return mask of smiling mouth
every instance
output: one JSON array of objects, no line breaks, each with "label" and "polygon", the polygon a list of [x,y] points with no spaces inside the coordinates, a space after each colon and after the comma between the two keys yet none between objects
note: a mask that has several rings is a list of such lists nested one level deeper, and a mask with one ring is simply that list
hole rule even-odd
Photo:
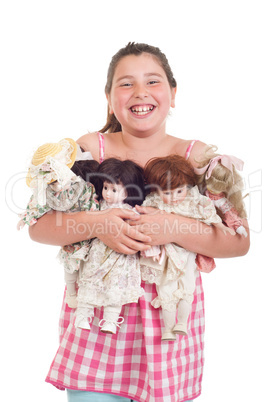
[{"label": "smiling mouth", "polygon": [[136,105],[138,106],[132,106],[130,109],[132,113],[138,116],[143,116],[148,114],[156,107],[152,105],[140,106]]}]

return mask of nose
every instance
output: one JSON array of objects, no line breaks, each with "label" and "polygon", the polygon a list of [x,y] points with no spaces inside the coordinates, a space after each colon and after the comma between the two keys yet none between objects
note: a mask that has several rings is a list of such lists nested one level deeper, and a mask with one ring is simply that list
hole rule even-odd
[{"label": "nose", "polygon": [[148,96],[148,94],[147,87],[143,84],[139,83],[141,84],[136,84],[135,86],[135,90],[134,94],[136,98],[141,98],[141,99]]}]

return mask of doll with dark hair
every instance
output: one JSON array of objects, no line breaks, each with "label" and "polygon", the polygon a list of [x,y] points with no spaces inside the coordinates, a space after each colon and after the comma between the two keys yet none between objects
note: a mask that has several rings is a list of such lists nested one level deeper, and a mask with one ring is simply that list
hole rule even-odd
[{"label": "doll with dark hair", "polygon": [[[90,324],[94,315],[94,307],[98,308],[103,307],[104,313],[103,318],[99,324],[102,332],[107,333],[115,334],[117,329],[124,320],[120,315],[122,305],[137,302],[139,297],[143,295],[143,290],[141,286],[141,278],[139,258],[138,253],[131,255],[121,254],[113,250],[104,244],[98,237],[91,241],[88,257],[84,263],[81,275],[79,279],[78,299],[78,306],[76,312],[75,326],[79,328],[90,330]],[[114,158],[110,158],[105,160],[100,164],[96,174],[97,178],[95,182],[97,192],[100,204],[100,210],[104,212],[106,209],[113,208],[133,209],[136,204],[141,205],[144,199],[145,188],[144,186],[143,169],[135,163],[129,160],[122,161]],[[98,230],[106,230],[102,227]]]},{"label": "doll with dark hair", "polygon": [[[164,326],[162,340],[172,341],[176,339],[176,334],[187,335],[187,323],[192,304],[197,270],[196,259],[196,254],[188,251],[172,243],[159,247],[154,247],[143,253],[140,261],[143,280],[156,284],[158,296],[152,301],[152,305],[156,308],[162,307]],[[157,208],[166,212],[197,219],[208,225],[214,225],[226,233],[235,234],[233,230],[226,227],[217,213],[212,201],[208,197],[201,195],[196,184],[196,176],[192,165],[182,157],[177,155],[171,155],[166,158],[152,158],[145,167],[145,177],[152,191],[146,198],[143,205]]]},{"label": "doll with dark hair", "polygon": [[[67,138],[55,143],[46,143],[41,146],[34,152],[27,176],[26,181],[27,185],[31,188],[33,194],[28,204],[25,212],[21,215],[21,219],[17,227],[20,228],[27,224],[31,226],[35,224],[39,218],[53,210],[73,213],[79,211],[94,211],[99,209],[94,187],[89,181],[92,177],[92,174],[97,170],[99,163],[93,160],[90,152],[83,152],[73,139]],[[66,288],[66,299],[67,303],[70,308],[76,308],[77,304],[77,296],[76,289],[78,274],[81,262],[87,255],[89,248],[89,241],[83,241],[78,243],[67,245],[61,248],[59,254],[59,258],[64,265]]]}]

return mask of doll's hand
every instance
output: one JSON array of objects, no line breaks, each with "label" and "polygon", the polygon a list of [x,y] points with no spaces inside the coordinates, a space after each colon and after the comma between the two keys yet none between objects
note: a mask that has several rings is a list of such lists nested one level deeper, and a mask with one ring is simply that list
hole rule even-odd
[{"label": "doll's hand", "polygon": [[150,246],[151,238],[147,235],[139,231],[137,227],[130,226],[128,221],[137,222],[141,217],[133,211],[125,209],[115,208],[113,209],[106,210],[99,214],[97,223],[98,229],[95,229],[95,235],[108,246],[117,252],[125,254],[134,254],[139,251],[144,251],[150,248]]},{"label": "doll's hand", "polygon": [[227,235],[227,233],[228,233],[234,236],[235,234],[236,236],[236,234],[235,230],[226,226],[221,222],[222,223],[214,224],[214,226],[215,226],[224,232],[225,235]]},{"label": "doll's hand", "polygon": [[245,230],[244,226],[241,226],[237,228],[236,233],[241,234],[239,235],[244,235],[244,237],[247,237],[248,235],[246,229]]}]

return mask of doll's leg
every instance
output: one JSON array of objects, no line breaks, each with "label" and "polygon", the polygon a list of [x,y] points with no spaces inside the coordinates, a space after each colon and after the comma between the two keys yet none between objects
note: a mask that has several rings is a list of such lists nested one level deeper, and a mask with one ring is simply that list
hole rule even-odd
[{"label": "doll's leg", "polygon": [[77,306],[77,300],[76,285],[78,274],[78,272],[68,273],[70,272],[65,271],[65,281],[67,289],[66,296],[66,302],[70,308],[76,308]]},{"label": "doll's leg", "polygon": [[164,324],[164,328],[162,332],[162,341],[176,341],[176,336],[173,331],[176,321],[176,315],[177,301],[173,298],[173,294],[177,289],[177,281],[173,280],[171,281],[167,279],[166,271],[165,270],[162,276],[160,285],[157,286],[158,300],[159,298],[162,308],[162,313]]},{"label": "doll's leg", "polygon": [[101,332],[113,334],[116,334],[117,327],[120,328],[120,324],[122,324],[124,320],[123,317],[119,317],[121,310],[121,306],[105,306],[104,309],[104,313],[103,318],[100,322],[99,325],[101,329]]},{"label": "doll's leg", "polygon": [[164,341],[175,341],[176,339],[176,335],[173,331],[176,321],[176,311],[168,311],[167,309],[163,309],[162,307],[162,314],[165,328],[164,329],[162,332],[162,336],[161,340]]},{"label": "doll's leg", "polygon": [[94,306],[92,305],[84,305],[80,303],[79,303],[76,311],[75,326],[77,328],[85,329],[89,330],[91,329],[90,324],[94,315]]},{"label": "doll's leg", "polygon": [[194,253],[190,253],[185,269],[185,275],[180,278],[178,282],[178,289],[176,293],[181,299],[178,304],[177,323],[173,329],[174,332],[180,335],[187,335],[187,325],[189,314],[190,316],[192,301],[193,303],[193,296],[195,289],[196,274],[197,274],[195,258],[197,257]]}]

